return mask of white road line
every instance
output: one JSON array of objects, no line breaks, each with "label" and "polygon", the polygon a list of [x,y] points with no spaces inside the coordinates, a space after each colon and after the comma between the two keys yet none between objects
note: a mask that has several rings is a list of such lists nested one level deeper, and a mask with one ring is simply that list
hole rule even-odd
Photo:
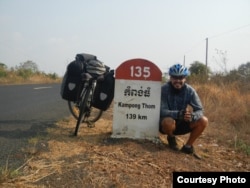
[{"label": "white road line", "polygon": [[32,88],[37,90],[40,89],[48,89],[53,87],[49,86],[47,87],[42,87]]}]

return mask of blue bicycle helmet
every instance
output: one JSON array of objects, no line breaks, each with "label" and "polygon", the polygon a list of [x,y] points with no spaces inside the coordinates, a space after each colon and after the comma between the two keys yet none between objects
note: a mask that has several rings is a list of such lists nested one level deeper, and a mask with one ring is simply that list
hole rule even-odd
[{"label": "blue bicycle helmet", "polygon": [[189,75],[189,73],[188,69],[184,66],[180,64],[176,64],[174,65],[171,67],[170,67],[169,71],[169,75],[172,76],[185,76],[185,77]]}]

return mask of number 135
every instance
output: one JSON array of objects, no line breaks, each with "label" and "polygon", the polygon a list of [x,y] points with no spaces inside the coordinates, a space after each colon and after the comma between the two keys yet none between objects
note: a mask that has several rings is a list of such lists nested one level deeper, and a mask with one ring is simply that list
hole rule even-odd
[{"label": "number 135", "polygon": [[146,78],[150,77],[150,67],[133,66],[132,66],[130,68],[131,72],[130,70],[131,74],[129,75],[132,77],[142,77]]}]

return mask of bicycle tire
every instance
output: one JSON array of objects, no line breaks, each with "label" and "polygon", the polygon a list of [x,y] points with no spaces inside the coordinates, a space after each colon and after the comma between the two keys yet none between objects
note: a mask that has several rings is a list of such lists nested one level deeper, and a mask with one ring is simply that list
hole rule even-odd
[{"label": "bicycle tire", "polygon": [[[91,107],[91,112],[89,118],[88,116],[88,121],[93,123],[100,119],[101,115],[102,117],[103,110],[98,109],[93,107]],[[68,106],[71,113],[73,117],[77,120],[78,120],[79,114],[79,107],[76,103],[72,101],[68,101]],[[84,121],[83,122],[84,124]]]}]

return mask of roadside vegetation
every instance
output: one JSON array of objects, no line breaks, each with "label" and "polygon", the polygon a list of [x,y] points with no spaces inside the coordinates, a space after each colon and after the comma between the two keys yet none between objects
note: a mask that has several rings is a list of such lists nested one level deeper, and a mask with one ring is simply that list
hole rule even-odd
[{"label": "roadside vegetation", "polygon": [[13,67],[8,67],[4,64],[0,62],[0,85],[13,84],[24,84],[43,83],[58,83],[62,80],[61,79],[56,73],[46,73],[39,70],[37,64],[32,61],[28,61],[21,63],[17,66]]},{"label": "roadside vegetation", "polygon": [[[206,157],[205,162],[191,161],[194,159],[188,158],[189,162],[185,162],[187,159],[168,150],[164,150],[172,161],[165,164],[165,160],[160,158],[162,154],[155,147],[148,143],[135,143],[131,141],[126,141],[114,144],[103,142],[112,130],[112,106],[107,117],[102,119],[98,123],[103,124],[97,129],[81,129],[81,135],[76,139],[68,136],[74,128],[75,124],[74,118],[65,119],[57,123],[54,128],[48,128],[48,136],[31,139],[25,151],[29,154],[26,163],[16,169],[8,169],[8,159],[5,164],[1,164],[0,169],[0,185],[17,186],[40,185],[49,187],[53,185],[53,180],[56,187],[60,187],[71,184],[74,187],[94,186],[125,187],[134,183],[144,182],[145,187],[154,187],[159,184],[154,184],[157,180],[171,181],[170,177],[171,172],[175,170],[184,171],[222,171],[249,171],[250,143],[250,62],[240,65],[239,68],[228,72],[224,70],[219,73],[213,73],[201,62],[195,61],[190,68],[191,75],[188,78],[187,82],[193,86],[197,91],[204,106],[205,114],[209,120],[209,125],[204,137],[198,142],[205,146],[204,152]],[[56,74],[48,74],[40,73],[32,69],[25,70],[22,63],[21,65],[11,70],[1,67],[0,72],[1,84],[14,83],[17,78],[18,83],[27,82],[37,76],[56,81],[60,80]],[[42,145],[48,145],[50,152],[44,152],[37,149]],[[124,184],[122,177],[126,176],[131,181]],[[75,173],[77,174],[78,184],[74,184],[72,177],[76,177]],[[157,160],[152,160],[155,152],[159,152]],[[175,161],[176,157],[180,157],[183,164]],[[2,83],[2,79],[6,79],[6,83]],[[114,183],[108,185],[107,180]],[[63,184],[59,185],[58,181],[63,181]],[[163,160],[165,166],[160,166]],[[146,150],[141,150],[146,147],[150,147]],[[163,78],[164,83],[168,78]],[[133,180],[129,175],[134,176]]]},{"label": "roadside vegetation", "polygon": [[[208,116],[210,124],[216,124],[213,134],[219,136],[218,139],[222,142],[226,143],[238,150],[244,151],[247,155],[250,155],[250,128],[249,124],[250,120],[250,62],[240,65],[238,69],[233,70],[229,72],[226,71],[221,73],[212,74],[210,70],[205,67],[202,63],[198,62],[194,62],[191,66],[191,75],[187,81],[194,86],[199,94],[201,98],[202,102],[204,106],[206,116]],[[221,134],[217,135],[220,130]]]}]

